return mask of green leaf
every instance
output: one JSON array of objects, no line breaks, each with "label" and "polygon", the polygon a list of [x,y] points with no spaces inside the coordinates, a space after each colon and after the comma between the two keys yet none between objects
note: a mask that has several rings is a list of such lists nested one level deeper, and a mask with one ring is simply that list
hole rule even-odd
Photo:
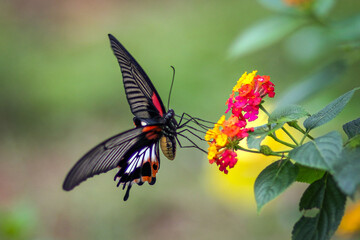
[{"label": "green leaf", "polygon": [[234,42],[231,46],[229,52],[229,57],[238,57],[243,56],[250,53],[266,47],[280,40],[305,22],[303,19],[287,16],[276,16],[263,20],[256,25],[248,29],[238,37],[236,38]]},{"label": "green leaf", "polygon": [[293,121],[303,117],[309,115],[307,111],[302,107],[297,105],[290,105],[282,107],[281,107],[274,110],[270,115],[268,121],[269,124],[276,123],[283,123]]},{"label": "green leaf", "polygon": [[289,187],[295,180],[297,175],[298,171],[297,167],[288,160],[280,160],[271,164],[262,171],[257,178],[254,185],[255,195],[257,205],[258,213],[264,205],[276,197]]},{"label": "green leaf", "polygon": [[304,27],[293,33],[290,37],[285,40],[284,45],[287,55],[293,60],[299,63],[308,64],[317,60],[322,56],[326,55],[334,49],[334,42],[329,35],[329,31],[325,28],[315,24],[311,25],[308,25]]},{"label": "green leaf", "polygon": [[317,169],[301,165],[301,164],[296,163],[295,166],[297,166],[299,170],[296,180],[296,181],[301,182],[308,183],[310,184],[320,179],[324,176],[325,172],[324,170]]},{"label": "green leaf", "polygon": [[302,240],[306,239],[313,240],[327,240],[331,238],[340,223],[341,219],[343,215],[346,201],[346,197],[337,187],[334,181],[331,177],[324,177],[324,178],[313,183],[307,188],[302,197],[300,203],[300,209],[303,215],[295,225],[292,232],[292,240]]},{"label": "green leaf", "polygon": [[360,134],[359,134],[355,136],[350,139],[346,142],[345,147],[351,149],[359,148],[360,146]]},{"label": "green leaf", "polygon": [[332,83],[339,79],[339,78],[345,71],[347,67],[344,61],[336,61],[321,68],[311,75],[300,80],[299,83],[293,86],[287,90],[285,95],[282,95],[277,102],[277,106],[292,104],[297,104],[307,99],[311,96],[315,94],[324,89],[324,85],[328,86]]},{"label": "green leaf", "polygon": [[337,22],[331,26],[330,25],[333,38],[337,39],[339,41],[356,41],[360,36],[360,14],[350,16],[346,18],[343,20]]},{"label": "green leaf", "polygon": [[283,124],[271,124],[270,126],[266,124],[255,128],[254,127],[254,132],[249,132],[249,136],[247,138],[247,142],[248,148],[252,148],[255,149],[260,150],[260,146],[261,142],[265,139],[265,137],[274,132],[283,126]]},{"label": "green leaf", "polygon": [[324,16],[329,13],[333,6],[334,6],[335,2],[335,0],[316,0],[318,1],[314,1],[312,8],[315,15],[320,16]]},{"label": "green leaf", "polygon": [[352,121],[351,121],[343,125],[343,129],[344,131],[347,135],[349,139],[354,137],[355,135],[360,134],[360,118],[357,119]]},{"label": "green leaf", "polygon": [[289,152],[289,157],[299,163],[306,166],[321,169],[328,171],[333,171],[333,166],[341,160],[339,159],[342,149],[342,139],[340,133],[333,131],[325,135],[317,138],[312,141],[305,143],[305,144],[294,149]]},{"label": "green leaf", "polygon": [[340,188],[344,193],[350,196],[353,196],[356,190],[360,183],[360,148],[355,149],[351,149],[343,148],[345,149],[342,151],[341,158],[343,160],[334,167],[334,177]]},{"label": "green leaf", "polygon": [[315,114],[314,114],[305,120],[303,124],[307,131],[309,131],[328,122],[337,116],[343,109],[349,101],[353,95],[356,90],[358,90],[358,88],[356,88],[344,94],[338,98],[333,101],[324,108]]}]

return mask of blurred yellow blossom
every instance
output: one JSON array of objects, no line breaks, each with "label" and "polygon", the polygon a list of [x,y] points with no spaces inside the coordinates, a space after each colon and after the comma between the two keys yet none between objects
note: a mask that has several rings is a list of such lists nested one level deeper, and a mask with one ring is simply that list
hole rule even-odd
[{"label": "blurred yellow blossom", "polygon": [[[237,163],[233,169],[226,175],[216,169],[209,166],[205,168],[204,186],[209,193],[222,202],[233,209],[238,209],[244,212],[244,209],[248,209],[251,211],[256,211],[256,204],[254,194],[254,184],[256,178],[262,170],[274,161],[279,159],[276,157],[271,157],[258,154],[241,151],[237,151]],[[275,151],[287,150],[288,148],[269,137],[266,137],[262,144],[265,144]],[[264,113],[260,113],[259,118],[256,122],[249,123],[250,126],[265,124],[268,119]],[[277,137],[284,140],[290,140],[286,134],[279,129],[276,133]],[[299,134],[288,129],[294,137]],[[246,143],[242,143],[242,147],[246,147]]]},{"label": "blurred yellow blossom", "polygon": [[348,207],[341,222],[337,232],[338,235],[349,235],[349,236],[360,232],[360,201],[358,201],[358,202]]}]

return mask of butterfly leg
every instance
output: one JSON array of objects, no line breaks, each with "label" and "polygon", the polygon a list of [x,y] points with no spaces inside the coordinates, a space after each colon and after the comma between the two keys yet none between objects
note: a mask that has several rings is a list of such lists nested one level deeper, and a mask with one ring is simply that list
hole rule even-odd
[{"label": "butterfly leg", "polygon": [[192,117],[191,115],[187,113],[183,113],[182,116],[184,118],[183,116],[185,115],[185,116],[189,117],[189,119],[194,121],[195,122],[199,124],[203,125],[205,125],[198,122],[199,121],[211,124],[215,124],[214,122],[201,119],[196,117]]},{"label": "butterfly leg", "polygon": [[191,143],[194,145],[185,146],[184,147],[176,136],[176,139],[178,143],[181,148],[196,148],[203,152],[207,154],[207,152],[201,148],[190,139],[187,136],[180,133],[181,134],[177,134],[185,138]]},{"label": "butterfly leg", "polygon": [[[184,135],[183,133],[187,132],[191,134],[197,138],[202,141],[205,141],[205,139],[199,136],[193,132],[188,129],[184,129],[176,133],[179,134]],[[199,131],[200,130],[194,129],[195,130]],[[201,133],[205,133],[203,132],[201,131]],[[188,125],[187,127],[189,127]]]},{"label": "butterfly leg", "polygon": [[[180,118],[178,126],[178,128],[181,128],[185,126],[190,122],[193,122],[203,129],[206,130],[210,128],[211,127],[204,125],[206,124],[200,123],[203,122],[214,124],[212,122],[208,121],[198,118],[193,117],[190,115],[186,113],[184,113],[180,116],[176,115],[177,116]],[[185,121],[186,122],[182,123],[184,119]]]}]

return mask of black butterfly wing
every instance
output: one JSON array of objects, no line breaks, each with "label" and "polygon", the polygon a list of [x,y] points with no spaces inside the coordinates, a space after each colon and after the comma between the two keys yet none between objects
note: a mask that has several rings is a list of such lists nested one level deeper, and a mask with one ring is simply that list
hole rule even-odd
[{"label": "black butterfly wing", "polygon": [[[161,126],[160,125],[139,127],[124,132],[104,141],[92,149],[79,160],[69,172],[63,184],[63,189],[69,191],[82,182],[91,177],[108,171],[117,167],[121,167],[117,176],[122,176],[121,183],[125,184],[129,183],[130,188],[134,179],[136,183],[140,184],[145,181],[152,182],[152,178],[155,178],[159,166],[158,142],[161,136]],[[145,162],[156,163],[156,172],[152,171],[148,178],[142,178],[146,172],[148,174],[148,166]],[[148,156],[151,156],[150,161]]]},{"label": "black butterfly wing", "polygon": [[132,113],[137,117],[143,119],[155,118],[162,117],[165,113],[165,109],[160,97],[155,88],[151,82],[149,78],[141,67],[137,62],[131,55],[115,37],[110,34],[107,36],[109,36],[111,47],[117,59],[121,69],[122,73],[125,90],[126,94]]},{"label": "black butterfly wing", "polygon": [[120,163],[120,168],[119,172],[115,176],[114,180],[119,182],[116,186],[123,185],[123,190],[126,186],[128,187],[126,193],[124,197],[125,202],[128,198],[130,189],[134,183],[141,185],[145,182],[147,182],[151,185],[155,184],[156,180],[156,175],[160,167],[159,148],[159,140],[150,145],[143,147],[136,151],[131,153],[129,157],[125,158],[128,160]]}]

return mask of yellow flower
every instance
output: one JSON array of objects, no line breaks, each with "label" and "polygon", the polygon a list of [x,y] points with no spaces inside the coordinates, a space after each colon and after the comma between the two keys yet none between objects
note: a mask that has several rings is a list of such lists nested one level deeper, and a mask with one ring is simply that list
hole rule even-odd
[{"label": "yellow flower", "polygon": [[222,126],[225,120],[225,115],[222,115],[220,119],[218,120],[217,125]]},{"label": "yellow flower", "polygon": [[217,146],[222,147],[224,147],[227,143],[228,138],[226,134],[222,133],[218,135],[217,136],[215,140],[217,145]]},{"label": "yellow flower", "polygon": [[219,126],[222,126],[225,120],[225,115],[222,115],[221,117],[215,125],[213,129],[209,129],[206,133],[205,138],[206,141],[210,141],[212,139],[216,139],[218,135],[222,134],[219,128],[221,127]]},{"label": "yellow flower", "polygon": [[209,141],[215,137],[215,133],[214,133],[213,129],[209,129],[206,133],[205,138],[206,141]]},{"label": "yellow flower", "polygon": [[241,88],[244,85],[248,84],[252,86],[253,86],[253,80],[257,72],[257,70],[254,70],[252,73],[248,74],[247,73],[246,71],[242,76],[241,76],[237,82],[238,83],[234,86],[233,91],[234,92]]},{"label": "yellow flower", "polygon": [[217,148],[215,143],[212,143],[208,149],[208,159],[210,160],[214,158],[217,154],[218,153]]}]

